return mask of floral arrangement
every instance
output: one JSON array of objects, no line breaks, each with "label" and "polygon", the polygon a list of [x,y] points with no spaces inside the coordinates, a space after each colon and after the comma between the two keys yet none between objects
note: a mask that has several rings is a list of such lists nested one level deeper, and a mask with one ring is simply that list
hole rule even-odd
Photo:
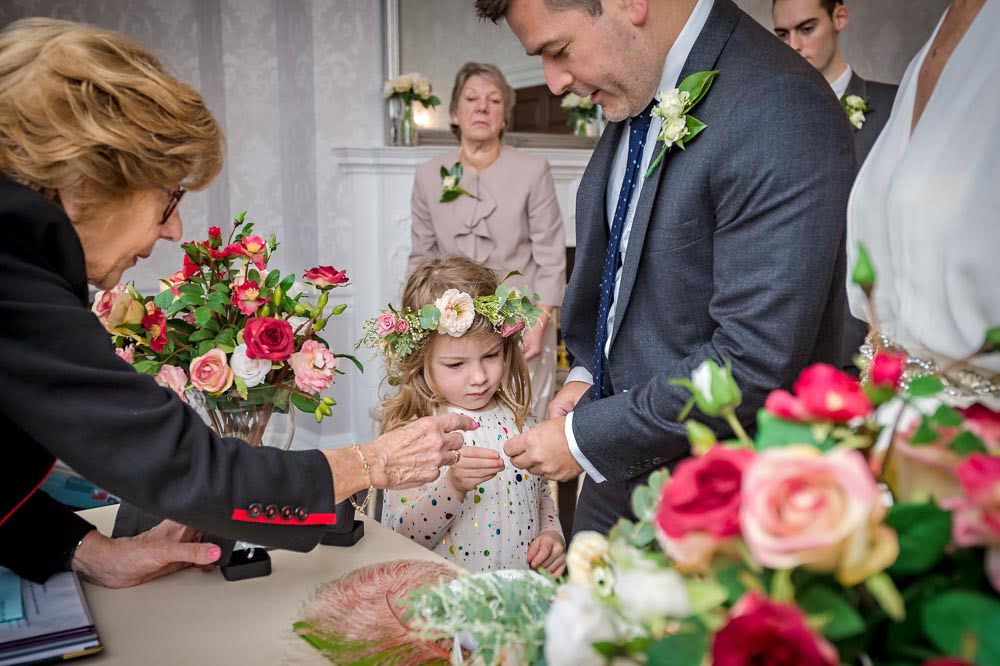
[{"label": "floral arrangement", "polygon": [[402,74],[391,80],[387,81],[383,84],[383,95],[384,99],[400,98],[407,107],[413,102],[419,102],[426,108],[431,108],[440,105],[440,99],[432,93],[432,87],[428,78],[417,73]]},{"label": "floral arrangement", "polygon": [[[390,357],[406,356],[418,348],[431,331],[459,338],[466,333],[472,325],[476,314],[481,315],[490,322],[496,332],[504,338],[519,334],[536,323],[541,311],[530,298],[517,289],[500,284],[493,295],[482,296],[474,299],[468,293],[453,289],[446,290],[434,303],[425,305],[416,314],[408,308],[401,311],[389,305],[389,310],[365,322],[363,326],[364,334],[357,346],[365,345],[380,351]],[[519,273],[513,271],[506,279]]]},{"label": "floral arrangement", "polygon": [[573,93],[568,93],[561,100],[560,107],[569,111],[569,117],[566,124],[572,128],[577,136],[586,136],[587,132],[587,127],[590,122],[596,120],[598,111],[597,107],[589,97],[581,97]]},{"label": "floral arrangement", "polygon": [[652,110],[653,115],[661,119],[661,129],[657,139],[663,146],[648,168],[644,177],[649,178],[662,161],[668,151],[675,145],[683,150],[686,143],[692,140],[707,126],[689,113],[703,98],[708,92],[715,77],[719,74],[719,70],[713,70],[694,73],[684,78],[676,89],[660,91],[657,95],[657,103]]},{"label": "floral arrangement", "polygon": [[861,130],[866,119],[865,114],[874,110],[868,105],[867,100],[859,96],[851,94],[843,96],[840,101],[848,117],[849,121],[856,130]]},{"label": "floral arrangement", "polygon": [[449,171],[444,165],[440,169],[440,175],[442,183],[442,193],[440,199],[440,203],[448,203],[463,195],[468,196],[477,200],[479,199],[463,188],[459,185],[463,175],[463,168],[461,162],[456,162]]},{"label": "floral arrangement", "polygon": [[183,243],[183,268],[160,282],[161,290],[156,296],[142,296],[130,283],[97,293],[92,309],[111,336],[119,356],[187,401],[185,393],[189,388],[201,392],[211,405],[235,397],[257,405],[271,405],[285,397],[301,411],[313,413],[318,422],[332,413],[333,398],[320,396],[341,372],[336,359],[345,357],[361,368],[354,356],[333,353],[321,335],[330,317],[343,313],[345,305],[336,305],[327,313],[330,290],[349,283],[345,271],[328,266],[312,267],[302,275],[308,287],[296,281],[295,274],[283,275],[267,265],[279,243],[273,235],[266,241],[254,233],[252,223],[246,222],[245,212],[238,215],[226,242],[219,227],[211,227],[205,241]]}]

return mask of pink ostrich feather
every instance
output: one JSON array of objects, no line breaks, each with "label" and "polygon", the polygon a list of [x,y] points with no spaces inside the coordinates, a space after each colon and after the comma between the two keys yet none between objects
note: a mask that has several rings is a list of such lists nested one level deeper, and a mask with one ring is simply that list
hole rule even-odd
[{"label": "pink ostrich feather", "polygon": [[[397,560],[366,566],[322,586],[306,604],[299,618],[308,626],[300,634],[312,634],[337,645],[337,655],[321,649],[331,661],[338,664],[365,663],[382,663],[404,666],[433,663],[447,663],[449,654],[444,647],[427,643],[416,638],[401,619],[402,609],[396,602],[405,597],[416,587],[451,582],[461,573],[450,565],[420,560]],[[377,660],[383,654],[386,660]]]}]

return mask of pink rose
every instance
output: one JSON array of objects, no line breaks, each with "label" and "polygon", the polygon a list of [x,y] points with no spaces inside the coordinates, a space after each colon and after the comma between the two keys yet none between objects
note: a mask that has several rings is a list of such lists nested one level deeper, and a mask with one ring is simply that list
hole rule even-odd
[{"label": "pink rose", "polygon": [[345,284],[349,281],[346,275],[346,270],[338,270],[331,266],[317,266],[307,270],[303,275],[304,279],[318,287],[333,287]]},{"label": "pink rose", "polygon": [[712,666],[747,666],[751,664],[767,664],[771,666],[838,666],[840,660],[836,649],[820,635],[811,629],[803,612],[794,606],[774,602],[755,592],[747,592],[733,608],[729,622],[715,634],[712,644]]},{"label": "pink rose", "polygon": [[311,394],[320,392],[327,389],[333,383],[336,359],[326,346],[316,340],[307,340],[302,346],[301,350],[291,355],[289,363],[293,370],[296,385],[303,391]]},{"label": "pink rose", "polygon": [[244,315],[254,315],[260,307],[267,303],[267,299],[259,298],[260,294],[260,290],[257,282],[249,280],[236,285],[233,289],[232,294],[232,303],[237,306]]},{"label": "pink rose", "polygon": [[737,449],[715,445],[703,456],[682,461],[664,488],[655,520],[660,543],[681,570],[696,571],[707,571],[712,556],[722,543],[740,534],[739,518],[743,472],[754,458],[754,453],[746,449]]},{"label": "pink rose", "polygon": [[166,317],[163,311],[151,301],[146,304],[147,315],[142,318],[141,325],[149,333],[149,343],[154,352],[161,352],[166,345],[167,339],[167,330]]},{"label": "pink rose", "polygon": [[189,367],[191,384],[196,388],[210,394],[216,395],[222,393],[230,388],[233,382],[234,374],[227,362],[225,353],[219,349],[213,349],[205,354],[192,360]]},{"label": "pink rose", "polygon": [[905,354],[883,351],[879,351],[873,358],[870,374],[872,385],[894,389],[898,387],[904,371],[907,358]]},{"label": "pink rose", "polygon": [[266,244],[263,239],[255,235],[245,236],[241,241],[243,251],[243,255],[250,259],[258,270],[263,270],[266,266],[264,252],[266,248]]},{"label": "pink rose", "polygon": [[154,379],[159,385],[172,390],[178,395],[183,402],[188,402],[185,393],[185,388],[187,384],[187,376],[181,367],[166,364],[162,366]]},{"label": "pink rose", "polygon": [[976,403],[966,408],[958,410],[965,419],[964,427],[971,431],[981,439],[990,452],[996,452],[1000,447],[1000,414],[982,405]]},{"label": "pink rose", "polygon": [[953,510],[953,538],[958,545],[965,547],[980,546],[1000,546],[1000,458],[975,452],[958,465],[957,472],[963,495],[944,502],[945,507]]},{"label": "pink rose", "polygon": [[395,317],[392,313],[384,312],[377,317],[377,331],[379,336],[384,337],[396,332],[396,325],[397,321]]},{"label": "pink rose", "polygon": [[526,324],[524,319],[519,316],[513,324],[506,323],[506,321],[502,324],[500,334],[503,339],[519,333],[525,328]]},{"label": "pink rose", "polygon": [[130,344],[122,348],[116,348],[115,351],[116,355],[118,356],[128,363],[133,365],[134,359],[134,353],[135,345]]},{"label": "pink rose", "polygon": [[117,335],[135,335],[126,325],[139,325],[146,314],[145,306],[126,291],[125,285],[119,284],[110,290],[101,291],[96,294],[92,310],[106,330],[110,333]]},{"label": "pink rose", "polygon": [[403,318],[399,318],[396,322],[396,333],[402,335],[408,331],[409,327],[409,323]]},{"label": "pink rose", "polygon": [[243,331],[244,341],[247,346],[247,357],[253,359],[266,359],[274,361],[284,361],[294,352],[294,333],[290,325],[287,321],[270,317],[258,317],[249,319]]},{"label": "pink rose", "polygon": [[829,365],[823,364],[815,364],[805,369],[794,385],[794,396],[784,391],[774,391],[765,401],[765,409],[781,418],[798,421],[823,421],[846,422],[856,418],[864,418],[871,413],[873,406],[856,379]]},{"label": "pink rose", "polygon": [[880,523],[886,511],[880,500],[880,492],[862,454],[855,450],[835,449],[824,454],[811,446],[789,446],[768,449],[759,453],[743,474],[741,524],[742,536],[757,562],[772,569],[787,569],[799,566],[821,573],[834,573],[843,586],[853,586],[891,565],[898,555],[898,543],[894,530]]}]

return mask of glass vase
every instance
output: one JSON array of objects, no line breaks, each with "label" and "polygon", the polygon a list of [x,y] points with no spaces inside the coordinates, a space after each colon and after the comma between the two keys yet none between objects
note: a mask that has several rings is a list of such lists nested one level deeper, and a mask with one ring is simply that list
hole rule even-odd
[{"label": "glass vase", "polygon": [[399,135],[400,145],[412,147],[418,145],[418,140],[417,127],[413,118],[412,105],[404,103],[400,120],[400,124]]},{"label": "glass vase", "polygon": [[288,391],[269,386],[249,388],[247,398],[242,398],[236,390],[232,389],[216,397],[193,389],[185,392],[191,405],[214,431],[222,437],[235,437],[243,440],[252,446],[268,446],[284,450],[289,449],[294,437],[295,427],[293,409]]}]

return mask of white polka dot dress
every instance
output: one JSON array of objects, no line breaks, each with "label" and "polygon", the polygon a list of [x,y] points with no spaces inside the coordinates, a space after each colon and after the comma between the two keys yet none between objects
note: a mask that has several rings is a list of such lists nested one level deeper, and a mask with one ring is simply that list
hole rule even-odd
[{"label": "white polka dot dress", "polygon": [[[530,543],[544,531],[562,532],[549,486],[544,479],[514,468],[503,450],[504,443],[519,432],[512,411],[499,405],[494,408],[477,412],[453,408],[448,410],[471,416],[480,426],[477,430],[464,433],[465,445],[487,447],[499,452],[505,469],[466,495],[463,502],[449,484],[446,472],[436,481],[416,489],[403,491],[385,491],[382,523],[472,572],[527,568],[527,554]],[[531,428],[535,423],[530,417],[524,425]]]}]

